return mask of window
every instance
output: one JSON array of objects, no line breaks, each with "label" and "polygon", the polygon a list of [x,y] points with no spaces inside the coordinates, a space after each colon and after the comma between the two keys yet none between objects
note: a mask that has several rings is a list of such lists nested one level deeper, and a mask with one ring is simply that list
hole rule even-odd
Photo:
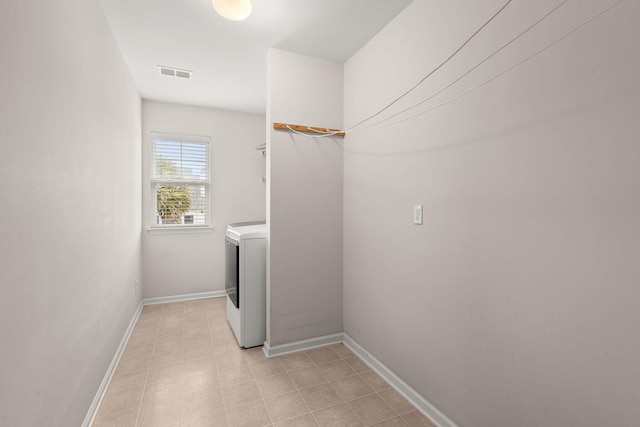
[{"label": "window", "polygon": [[151,147],[151,185],[152,227],[183,227],[208,226],[210,210],[209,167],[209,137],[186,137],[157,134],[153,133]]}]

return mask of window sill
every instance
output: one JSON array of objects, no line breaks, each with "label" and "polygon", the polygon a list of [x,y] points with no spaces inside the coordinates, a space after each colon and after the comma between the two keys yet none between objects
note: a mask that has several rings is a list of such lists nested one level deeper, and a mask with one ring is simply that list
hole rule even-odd
[{"label": "window sill", "polygon": [[184,234],[205,233],[209,233],[214,230],[214,226],[183,226],[179,227],[152,227],[146,229],[149,234]]}]

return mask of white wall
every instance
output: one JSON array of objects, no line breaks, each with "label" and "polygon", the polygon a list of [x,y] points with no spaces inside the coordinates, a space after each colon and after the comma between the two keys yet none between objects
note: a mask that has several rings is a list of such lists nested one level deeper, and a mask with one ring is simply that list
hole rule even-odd
[{"label": "white wall", "polygon": [[287,132],[273,130],[271,122],[278,122],[340,129],[342,125],[343,75],[343,64],[278,50],[272,48],[269,53],[269,68],[267,106],[268,158],[268,195],[267,199],[268,239],[268,287],[267,340],[271,346],[342,332],[342,137],[335,137],[315,139]]},{"label": "white wall", "polygon": [[[480,89],[438,110],[381,130],[346,134],[344,161],[344,331],[461,426],[490,427],[640,425],[640,334],[640,263],[640,149],[638,119],[640,111],[639,3],[627,1],[529,62]],[[498,0],[458,2],[416,0],[345,65],[345,127],[377,111],[441,62],[504,3]],[[455,78],[559,3],[546,0],[537,2],[515,2],[440,73],[429,79],[412,100],[422,99]],[[487,79],[550,42],[612,2],[591,1],[569,2],[558,14],[438,99],[443,101]],[[412,205],[424,203],[424,226],[412,225]]]},{"label": "white wall", "polygon": [[0,80],[0,165],[1,199],[0,224],[0,426],[80,426],[140,300],[140,161],[140,99],[97,2],[82,0],[59,2],[29,0],[0,3],[0,50],[4,72]]},{"label": "white wall", "polygon": [[[225,265],[224,242],[226,227],[230,223],[265,219],[265,184],[259,179],[266,174],[266,160],[255,147],[265,142],[264,123],[265,117],[261,115],[148,101],[142,103],[143,147],[143,251],[144,297],[158,297],[224,290],[224,269]],[[213,232],[192,234],[149,234],[147,229],[151,226],[149,168],[150,132],[161,132],[191,135],[201,135],[210,137],[211,173],[211,223],[214,227]]]}]

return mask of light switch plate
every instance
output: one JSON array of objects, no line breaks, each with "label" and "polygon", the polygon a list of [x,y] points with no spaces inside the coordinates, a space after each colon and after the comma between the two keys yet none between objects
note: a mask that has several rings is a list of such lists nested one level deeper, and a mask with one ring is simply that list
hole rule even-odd
[{"label": "light switch plate", "polygon": [[422,225],[423,223],[423,205],[419,204],[420,205],[414,205],[413,214],[413,223],[417,225]]}]

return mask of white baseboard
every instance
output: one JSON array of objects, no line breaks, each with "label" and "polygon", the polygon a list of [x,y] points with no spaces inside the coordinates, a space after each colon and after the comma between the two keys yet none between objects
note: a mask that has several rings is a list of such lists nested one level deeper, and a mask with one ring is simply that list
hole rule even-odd
[{"label": "white baseboard", "polygon": [[97,410],[100,404],[105,391],[110,381],[122,353],[126,345],[138,319],[142,311],[143,303],[141,302],[138,307],[131,320],[119,345],[94,398],[82,424],[82,427],[89,427],[91,424],[97,412]]},{"label": "white baseboard", "polygon": [[263,350],[266,356],[269,358],[311,349],[328,345],[339,343],[343,341],[343,333],[338,333],[319,337],[274,346],[270,346],[268,342],[264,342]]},{"label": "white baseboard", "polygon": [[438,427],[459,427],[451,420],[395,374],[345,333],[343,341],[346,346],[351,350],[364,362],[391,385],[402,395],[417,408]]},{"label": "white baseboard", "polygon": [[200,293],[188,294],[175,296],[143,299],[140,303],[130,322],[109,366],[82,424],[82,427],[90,427],[99,407],[105,391],[112,377],[118,362],[138,320],[144,306],[149,305],[174,302],[213,298],[226,296],[225,290],[220,291],[215,291]]},{"label": "white baseboard", "polygon": [[146,298],[142,300],[142,305],[150,305],[193,300],[213,298],[222,297],[226,296],[225,289],[220,291],[213,291],[200,293],[196,293],[164,297]]}]

